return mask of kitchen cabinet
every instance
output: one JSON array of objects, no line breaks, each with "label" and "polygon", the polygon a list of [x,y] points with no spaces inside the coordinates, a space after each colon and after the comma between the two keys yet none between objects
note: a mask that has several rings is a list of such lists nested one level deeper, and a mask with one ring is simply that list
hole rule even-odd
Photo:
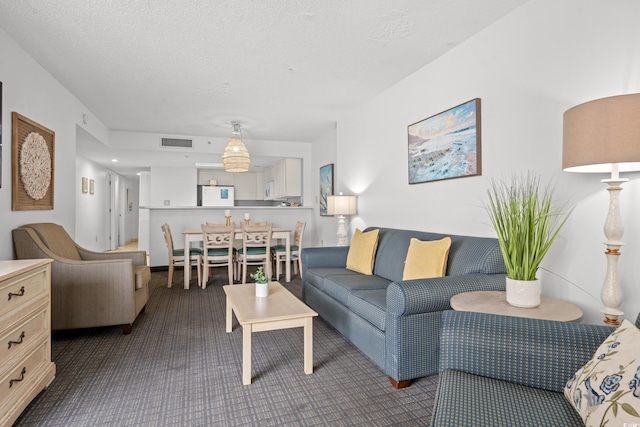
[{"label": "kitchen cabinet", "polygon": [[235,174],[235,200],[256,200],[257,190],[257,178],[255,173],[239,173]]},{"label": "kitchen cabinet", "polygon": [[269,188],[269,196],[265,195],[265,199],[279,199],[291,197],[301,197],[302,182],[301,159],[292,159],[285,159],[267,170],[263,176],[265,189]]},{"label": "kitchen cabinet", "polygon": [[198,185],[209,185],[210,180],[216,180],[216,185],[223,186],[233,186],[235,189],[235,200],[257,200],[257,193],[261,194],[262,185],[260,188],[260,192],[257,191],[257,174],[252,172],[238,173],[233,173],[212,169],[198,169]]},{"label": "kitchen cabinet", "polygon": [[34,398],[53,381],[55,374],[55,365],[51,360],[51,335],[50,280],[51,276],[50,259],[0,261],[0,290],[4,296],[0,301],[0,339],[2,343],[0,350],[0,385],[2,389],[0,396],[0,426],[10,426]]},{"label": "kitchen cabinet", "polygon": [[245,173],[234,173],[228,172],[218,171],[216,175],[217,179],[217,185],[224,186],[236,186],[236,177],[240,175],[243,175]]},{"label": "kitchen cabinet", "polygon": [[198,172],[198,185],[209,185],[211,180],[216,180],[217,178],[217,171],[215,170],[203,169],[199,169]]},{"label": "kitchen cabinet", "polygon": [[198,185],[209,185],[211,180],[215,180],[217,185],[235,187],[235,200],[267,200],[282,199],[292,197],[302,197],[302,180],[301,159],[293,158],[287,158],[268,168],[258,173],[249,172],[241,173],[232,173],[214,169],[198,169]]}]

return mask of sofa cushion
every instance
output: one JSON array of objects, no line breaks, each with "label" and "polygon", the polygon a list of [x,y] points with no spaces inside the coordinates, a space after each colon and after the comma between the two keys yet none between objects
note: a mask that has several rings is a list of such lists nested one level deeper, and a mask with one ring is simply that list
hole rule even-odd
[{"label": "sofa cushion", "polygon": [[449,249],[451,245],[451,237],[446,237],[442,239],[430,241],[421,241],[415,238],[411,238],[404,267],[403,276],[403,280],[410,280],[414,279],[443,277],[446,273],[447,260]]},{"label": "sofa cushion", "polygon": [[[396,282],[402,280],[405,261],[411,238],[416,238],[422,241],[437,240],[447,237],[451,237],[451,245],[448,256],[447,275],[452,276],[470,274],[504,274],[506,270],[497,239],[454,235],[448,235],[428,232],[383,228],[379,228],[378,246],[374,268],[374,274]],[[367,228],[365,232],[371,229]]]},{"label": "sofa cushion", "polygon": [[344,275],[337,275],[329,276],[324,279],[324,287],[323,291],[346,306],[348,302],[349,294],[354,291],[361,290],[386,289],[390,282],[389,280],[373,275],[369,276],[360,274],[346,274]]},{"label": "sofa cushion", "polygon": [[366,290],[354,290],[348,295],[347,306],[353,312],[371,323],[379,329],[385,331],[386,307],[386,288],[382,289]]},{"label": "sofa cushion", "polygon": [[308,283],[321,290],[325,290],[325,278],[338,275],[342,276],[347,275],[351,275],[356,276],[360,274],[346,269],[347,268],[333,267],[325,267],[321,268],[315,268],[306,270],[305,275],[305,282]]},{"label": "sofa cushion", "polygon": [[356,228],[349,250],[346,263],[346,268],[366,275],[372,275],[374,266],[375,255],[378,243],[378,230],[374,229],[364,233],[360,230]]},{"label": "sofa cushion", "polygon": [[636,425],[640,420],[638,416],[640,412],[640,330],[630,322],[625,319],[621,326],[608,337],[596,351],[592,359],[579,369],[568,382],[564,390],[564,394],[588,426],[613,425]]},{"label": "sofa cushion", "polygon": [[146,284],[150,282],[151,276],[149,267],[145,265],[139,266],[134,266],[135,282],[135,289],[142,289]]},{"label": "sofa cushion", "polygon": [[440,375],[431,426],[473,426],[477,427],[514,426],[583,426],[583,422],[561,393],[549,391],[453,370],[444,370]]}]

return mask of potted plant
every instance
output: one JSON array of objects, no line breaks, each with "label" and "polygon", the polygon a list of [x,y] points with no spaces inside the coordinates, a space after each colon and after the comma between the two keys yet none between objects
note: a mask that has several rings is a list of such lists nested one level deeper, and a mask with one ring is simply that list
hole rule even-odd
[{"label": "potted plant", "polygon": [[265,276],[262,265],[261,267],[260,265],[254,274],[250,274],[250,277],[255,280],[256,284],[256,297],[264,297],[268,296],[268,287],[269,279]]},{"label": "potted plant", "polygon": [[553,189],[550,185],[540,188],[540,179],[536,173],[530,172],[525,176],[513,176],[511,180],[492,181],[488,191],[489,201],[487,207],[492,224],[495,229],[507,271],[506,298],[511,305],[528,308],[537,307],[540,303],[540,282],[536,275],[539,266],[571,212],[566,205],[555,206],[553,202]]}]

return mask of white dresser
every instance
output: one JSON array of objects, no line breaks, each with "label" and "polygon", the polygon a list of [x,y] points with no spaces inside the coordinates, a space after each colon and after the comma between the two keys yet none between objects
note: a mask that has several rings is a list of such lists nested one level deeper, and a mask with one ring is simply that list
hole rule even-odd
[{"label": "white dresser", "polygon": [[51,260],[47,259],[0,261],[0,426],[11,426],[21,413],[36,396],[52,382],[55,376],[55,365],[51,360],[51,331],[50,294]]}]

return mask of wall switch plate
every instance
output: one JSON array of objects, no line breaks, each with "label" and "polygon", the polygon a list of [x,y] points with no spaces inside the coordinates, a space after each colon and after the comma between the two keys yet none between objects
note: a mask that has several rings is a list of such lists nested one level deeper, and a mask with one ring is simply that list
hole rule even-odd
[{"label": "wall switch plate", "polygon": [[170,200],[164,200],[164,206],[170,206]]}]

